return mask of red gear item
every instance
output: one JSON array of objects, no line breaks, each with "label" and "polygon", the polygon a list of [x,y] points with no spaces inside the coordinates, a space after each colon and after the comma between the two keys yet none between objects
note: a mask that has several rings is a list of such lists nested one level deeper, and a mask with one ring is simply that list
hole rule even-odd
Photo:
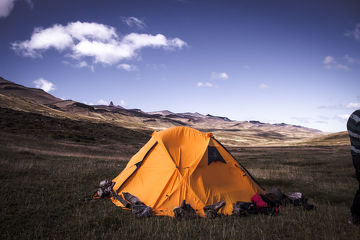
[{"label": "red gear item", "polygon": [[256,208],[262,208],[269,207],[269,205],[265,202],[263,200],[261,196],[259,195],[261,194],[255,194],[251,199],[251,201],[255,204]]}]

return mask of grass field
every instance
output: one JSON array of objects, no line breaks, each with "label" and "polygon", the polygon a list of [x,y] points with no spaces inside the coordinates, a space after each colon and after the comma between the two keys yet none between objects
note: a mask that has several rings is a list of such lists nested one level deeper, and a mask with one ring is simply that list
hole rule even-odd
[{"label": "grass field", "polygon": [[300,208],[290,207],[282,208],[278,216],[255,215],[241,218],[232,216],[209,219],[178,220],[166,217],[154,217],[143,219],[135,219],[131,213],[116,207],[108,200],[89,201],[96,189],[100,180],[115,177],[125,166],[128,160],[147,140],[151,133],[134,131],[103,124],[89,123],[50,118],[0,108],[0,196],[0,229],[1,239],[171,239],[348,239],[360,239],[360,228],[347,223],[350,217],[349,207],[357,186],[348,146],[314,146],[229,148],[230,152],[240,161],[265,188],[280,187],[284,192],[293,191],[302,191],[318,208],[314,211],[305,211]]}]

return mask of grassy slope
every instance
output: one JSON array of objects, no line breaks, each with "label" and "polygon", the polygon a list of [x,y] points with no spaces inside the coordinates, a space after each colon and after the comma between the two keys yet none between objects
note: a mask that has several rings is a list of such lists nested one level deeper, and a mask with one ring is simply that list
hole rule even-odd
[{"label": "grassy slope", "polygon": [[314,138],[308,141],[306,141],[302,144],[313,145],[348,145],[350,144],[350,140],[347,132],[337,132],[339,133],[334,133],[330,134],[320,137]]},{"label": "grassy slope", "polygon": [[3,133],[7,132],[8,133],[30,135],[34,137],[55,139],[62,140],[70,140],[75,142],[94,143],[111,143],[116,142],[131,144],[137,143],[140,139],[140,143],[145,141],[145,139],[152,133],[148,131],[137,131],[105,123],[96,123],[80,120],[73,120],[62,118],[54,118],[34,113],[29,113],[0,107],[0,127]]},{"label": "grassy slope", "polygon": [[280,215],[275,217],[263,216],[252,216],[241,218],[232,216],[215,219],[199,219],[179,221],[165,217],[154,217],[146,219],[135,219],[130,212],[117,208],[108,200],[88,201],[89,197],[94,193],[100,180],[115,177],[125,166],[127,161],[142,145],[148,138],[148,132],[136,132],[110,125],[48,118],[40,115],[0,109],[0,175],[2,182],[0,189],[0,234],[3,239],[32,239],[36,238],[57,239],[170,239],[349,239],[360,239],[360,229],[346,223],[350,215],[349,208],[357,186],[348,146],[319,146],[230,148],[231,153],[244,165],[266,189],[277,186],[286,191],[302,191],[318,207],[316,211],[306,212],[298,208],[289,207],[281,209]]}]

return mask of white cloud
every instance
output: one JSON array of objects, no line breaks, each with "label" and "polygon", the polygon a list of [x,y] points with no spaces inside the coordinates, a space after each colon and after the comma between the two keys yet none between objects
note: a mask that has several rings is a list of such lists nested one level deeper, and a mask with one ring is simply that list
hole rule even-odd
[{"label": "white cloud", "polygon": [[360,103],[355,103],[351,102],[345,106],[347,107],[345,108],[352,109],[360,109]]},{"label": "white cloud", "polygon": [[120,100],[120,106],[125,107],[127,105],[125,101],[124,100]]},{"label": "white cloud", "polygon": [[0,3],[0,18],[5,18],[9,16],[14,6],[15,0],[1,0]]},{"label": "white cloud", "polygon": [[124,17],[123,19],[123,23],[124,22],[130,27],[136,27],[140,29],[142,29],[146,27],[145,23],[141,20],[135,17]]},{"label": "white cloud", "polygon": [[357,23],[354,29],[350,31],[348,31],[345,33],[345,37],[346,36],[356,39],[354,40],[360,40],[360,23]]},{"label": "white cloud", "polygon": [[360,102],[351,102],[349,103],[345,105],[346,104],[329,105],[323,105],[318,107],[318,109],[323,109],[336,110],[353,109],[360,109]]},{"label": "white cloud", "polygon": [[137,69],[137,67],[133,65],[125,64],[121,64],[117,65],[117,68],[120,69],[127,71],[136,71]]},{"label": "white cloud", "polygon": [[331,56],[326,56],[323,61],[324,67],[328,69],[339,69],[347,71],[350,70],[349,66],[345,65],[346,64],[338,63],[335,59],[335,58]]},{"label": "white cloud", "polygon": [[342,104],[339,104],[335,105],[324,105],[318,106],[318,109],[325,109],[334,110],[339,109],[343,109],[346,107]]},{"label": "white cloud", "polygon": [[197,85],[199,87],[213,87],[213,84],[209,82],[198,82]]},{"label": "white cloud", "polygon": [[335,66],[337,69],[341,69],[347,71],[350,69],[349,67],[343,64],[338,64]]},{"label": "white cloud", "polygon": [[[224,80],[229,79],[229,77],[227,73],[223,72],[211,72],[210,77],[210,79],[214,81],[219,80]],[[218,87],[215,85],[211,82],[197,82],[197,87]]]},{"label": "white cloud", "polygon": [[180,49],[187,46],[187,43],[184,41],[178,38],[176,38],[168,40],[168,44],[167,48],[170,49],[180,48]]},{"label": "white cloud", "polygon": [[73,53],[73,57],[76,59],[80,59],[83,57],[92,57],[95,63],[103,63],[111,65],[116,63],[120,60],[126,58],[131,58],[133,53],[127,49],[119,47],[111,43],[107,43],[95,41],[84,40],[75,45],[72,49]]},{"label": "white cloud", "polygon": [[228,74],[224,72],[212,72],[211,75],[211,79],[213,80],[217,80],[221,79],[225,80],[229,78]]},{"label": "white cloud", "polygon": [[336,116],[338,117],[336,118],[340,118],[342,120],[348,120],[348,119],[350,116],[350,114],[340,114]]},{"label": "white cloud", "polygon": [[51,27],[44,29],[40,28],[36,28],[29,40],[12,43],[11,49],[22,55],[35,58],[43,56],[41,54],[46,50],[53,48],[61,52],[66,52],[65,55],[73,58],[81,62],[84,57],[88,57],[93,59],[94,63],[101,63],[111,65],[117,64],[124,59],[132,59],[138,56],[138,52],[143,48],[147,47],[152,48],[175,49],[180,49],[188,45],[187,43],[178,38],[169,39],[161,34],[152,35],[148,34],[131,33],[120,39],[116,33],[115,28],[103,24],[83,22],[71,22],[65,26],[57,24]]},{"label": "white cloud", "polygon": [[55,48],[56,50],[61,51],[72,46],[74,44],[71,36],[67,32],[62,25],[54,25],[53,27],[45,29],[39,28],[35,28],[30,40],[19,42],[12,43],[12,49],[16,51],[16,52],[25,56],[36,58],[37,57],[41,57],[41,51],[51,48]]},{"label": "white cloud", "polygon": [[[0,0],[0,18],[5,18],[9,16],[14,7],[15,3],[18,0]],[[33,0],[25,0],[30,7],[32,9],[34,5],[32,1]]]},{"label": "white cloud", "polygon": [[145,47],[152,47],[156,48],[163,47],[168,49],[181,48],[187,45],[184,41],[178,38],[171,39],[167,39],[164,35],[160,34],[154,35],[146,34],[130,33],[124,37],[121,43],[122,45],[127,46],[129,47],[131,51]]},{"label": "white cloud", "polygon": [[117,37],[116,31],[113,27],[102,24],[91,22],[93,23],[86,22],[82,22],[78,21],[76,22],[72,22],[70,23],[66,26],[62,26],[65,30],[71,37],[76,39],[80,41],[85,40],[89,40],[89,41],[93,40],[100,41],[110,41]]},{"label": "white cloud", "polygon": [[97,101],[97,104],[102,105],[106,105],[110,104],[106,101],[102,99],[101,99]]},{"label": "white cloud", "polygon": [[89,64],[85,61],[82,61],[78,62],[75,66],[75,67],[80,68],[89,68],[93,73],[94,71],[94,66]]},{"label": "white cloud", "polygon": [[56,88],[54,84],[49,81],[46,80],[42,78],[40,78],[32,82],[34,83],[36,88],[39,88],[45,91],[45,92],[49,92],[55,90],[56,90]]},{"label": "white cloud", "polygon": [[323,63],[326,65],[331,64],[335,64],[336,63],[334,58],[331,56],[326,56],[324,59]]},{"label": "white cloud", "polygon": [[348,64],[355,64],[360,63],[360,60],[356,58],[350,57],[350,56],[346,54],[344,57],[344,58]]},{"label": "white cloud", "polygon": [[94,66],[89,64],[85,61],[81,61],[73,63],[65,60],[61,62],[64,63],[62,64],[73,66],[71,67],[80,68],[89,68],[93,73],[94,71]]},{"label": "white cloud", "polygon": [[83,61],[79,62],[77,66],[80,68],[87,67],[88,67],[88,65],[86,61]]},{"label": "white cloud", "polygon": [[260,89],[264,89],[269,88],[269,86],[263,83],[262,83],[258,86]]}]

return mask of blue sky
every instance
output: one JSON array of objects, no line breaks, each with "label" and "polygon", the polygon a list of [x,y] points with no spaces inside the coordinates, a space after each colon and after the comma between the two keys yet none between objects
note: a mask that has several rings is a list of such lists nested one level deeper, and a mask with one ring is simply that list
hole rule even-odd
[{"label": "blue sky", "polygon": [[331,132],[346,130],[346,119],[352,111],[360,108],[360,1],[328,1],[226,0],[165,0],[161,1],[119,0],[96,1],[92,0],[65,1],[61,0],[0,0],[0,76],[20,84],[31,87],[39,87],[58,97],[93,104],[114,102],[127,108],[139,108],[145,111],[169,110],[175,112],[194,112],[224,116],[237,120],[258,120],[263,122],[295,124]]}]

